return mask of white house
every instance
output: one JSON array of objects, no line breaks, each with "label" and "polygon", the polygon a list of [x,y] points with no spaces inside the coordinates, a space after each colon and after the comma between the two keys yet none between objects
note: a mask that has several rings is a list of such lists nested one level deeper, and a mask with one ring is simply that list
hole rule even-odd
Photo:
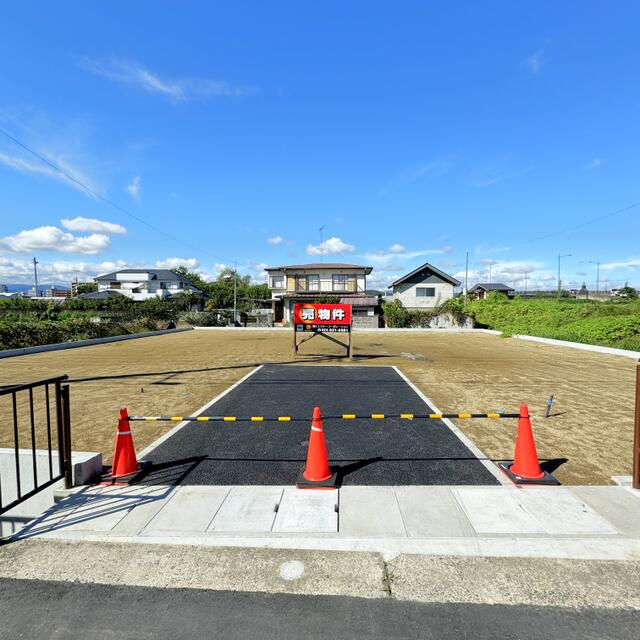
[{"label": "white house", "polygon": [[271,291],[274,322],[291,322],[293,315],[293,304],[309,302],[315,299],[329,296],[344,304],[351,304],[354,325],[365,326],[379,326],[376,311],[378,300],[376,296],[367,296],[366,291],[366,276],[371,273],[373,267],[339,263],[313,263],[311,264],[288,265],[266,268],[268,275],[268,285]]},{"label": "white house", "polygon": [[94,279],[98,286],[99,291],[81,296],[94,298],[109,297],[120,294],[138,301],[154,298],[165,299],[177,294],[186,293],[203,294],[202,290],[192,284],[188,278],[167,269],[124,269],[119,271],[99,276]]},{"label": "white house", "polygon": [[431,309],[442,304],[454,296],[456,287],[460,285],[459,281],[428,263],[427,262],[391,284],[392,298],[400,300],[405,308],[412,310]]}]

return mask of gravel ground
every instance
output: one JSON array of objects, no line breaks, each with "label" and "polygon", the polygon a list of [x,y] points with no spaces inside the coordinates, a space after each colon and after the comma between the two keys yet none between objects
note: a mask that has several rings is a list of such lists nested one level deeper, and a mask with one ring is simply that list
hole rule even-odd
[{"label": "gravel ground", "polygon": [[[631,359],[480,334],[403,332],[355,332],[354,339],[356,364],[397,366],[443,411],[517,410],[520,401],[529,404],[540,458],[544,460],[563,484],[607,484],[611,475],[630,474],[635,364]],[[0,384],[18,383],[67,372],[72,380],[73,449],[103,452],[108,460],[112,451],[117,414],[120,405],[126,405],[131,414],[190,414],[260,364],[291,362],[291,334],[287,331],[195,331],[63,351],[19,356],[1,361]],[[457,423],[492,460],[511,459],[516,423],[478,420]],[[334,345],[317,338],[302,346],[299,361],[320,364],[340,364]],[[147,446],[169,428],[161,423],[142,423],[134,425],[134,436],[138,449]],[[0,425],[0,446],[12,446],[12,425],[8,419]],[[556,396],[551,419],[543,419],[547,399],[552,392]],[[21,423],[21,446],[29,446],[28,424]],[[11,415],[7,398],[0,399],[1,415]],[[43,432],[42,416],[37,413],[39,435]],[[36,394],[36,407],[42,404]]]}]

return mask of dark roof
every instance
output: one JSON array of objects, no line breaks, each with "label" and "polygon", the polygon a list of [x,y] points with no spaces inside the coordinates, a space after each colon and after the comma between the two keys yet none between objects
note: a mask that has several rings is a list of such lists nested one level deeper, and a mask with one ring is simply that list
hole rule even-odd
[{"label": "dark roof", "polygon": [[266,271],[275,270],[284,270],[309,269],[364,269],[367,275],[371,273],[374,267],[360,265],[341,263],[311,263],[307,264],[299,264],[270,267],[265,267]]},{"label": "dark roof", "polygon": [[129,269],[125,268],[115,272],[95,277],[94,281],[115,280],[117,275],[122,273],[141,274],[152,274],[152,280],[167,281],[174,281],[186,283],[195,288],[200,290],[197,286],[192,283],[190,279],[180,274],[175,273],[168,269]]},{"label": "dark roof", "polygon": [[360,295],[350,296],[341,297],[339,301],[340,304],[350,304],[355,307],[360,307],[377,306],[379,303],[378,298],[374,296]]},{"label": "dark roof", "polygon": [[478,283],[472,287],[469,291],[469,293],[473,293],[476,289],[482,289],[486,291],[514,291],[514,289],[502,283]]},{"label": "dark roof", "polygon": [[461,284],[458,280],[438,269],[429,263],[425,263],[418,267],[411,272],[402,277],[391,284],[390,287],[394,287],[408,279],[423,270],[428,269],[441,278],[449,282],[454,286],[458,286]]},{"label": "dark roof", "polygon": [[152,274],[152,279],[159,280],[191,282],[189,279],[168,269],[135,269],[122,269],[116,272],[98,276],[93,280],[110,280],[115,279],[117,274],[125,273],[138,274]]},{"label": "dark roof", "polygon": [[125,295],[115,290],[106,290],[104,291],[100,291],[84,293],[79,295],[78,298],[84,299],[95,300],[113,298],[121,297]]}]

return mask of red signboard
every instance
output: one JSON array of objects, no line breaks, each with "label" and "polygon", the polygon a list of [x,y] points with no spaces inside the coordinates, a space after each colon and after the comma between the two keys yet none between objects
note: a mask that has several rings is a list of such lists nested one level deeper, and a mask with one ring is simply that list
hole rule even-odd
[{"label": "red signboard", "polygon": [[294,325],[296,331],[328,331],[345,332],[350,330],[351,322],[351,305],[345,304],[332,304],[306,303],[304,304],[294,304]]}]

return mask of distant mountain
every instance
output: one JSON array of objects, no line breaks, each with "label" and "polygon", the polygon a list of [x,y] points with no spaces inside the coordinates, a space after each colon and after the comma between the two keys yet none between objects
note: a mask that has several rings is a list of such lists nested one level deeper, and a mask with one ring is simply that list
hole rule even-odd
[{"label": "distant mountain", "polygon": [[[10,292],[24,292],[33,289],[33,284],[6,283],[7,290]],[[53,287],[60,289],[70,290],[70,286],[68,284],[56,283],[42,283],[38,282],[38,289],[41,290],[47,289]]]}]

